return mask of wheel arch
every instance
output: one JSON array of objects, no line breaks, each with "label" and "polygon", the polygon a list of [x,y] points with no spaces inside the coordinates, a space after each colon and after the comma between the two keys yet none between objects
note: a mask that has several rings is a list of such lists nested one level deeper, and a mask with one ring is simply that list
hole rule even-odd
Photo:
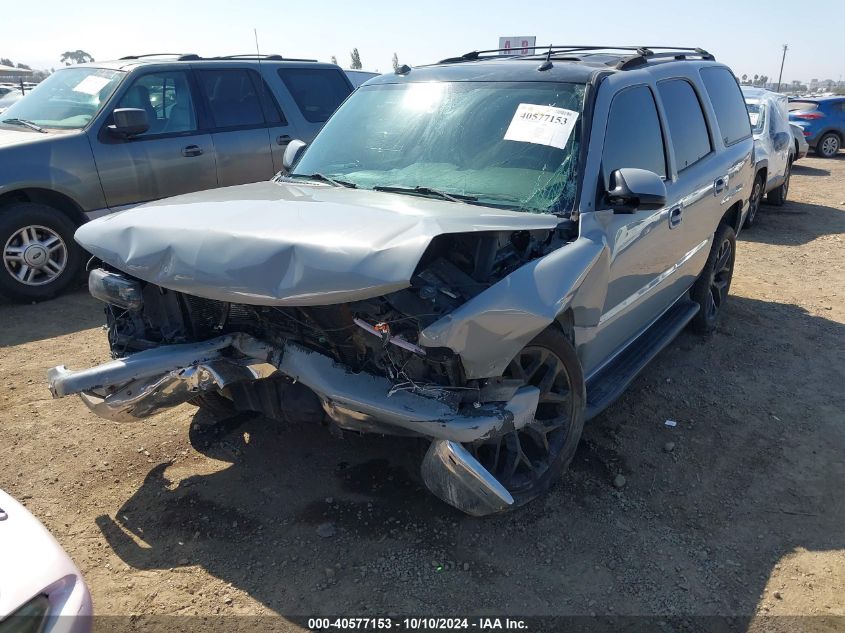
[{"label": "wheel arch", "polygon": [[742,219],[743,201],[737,201],[725,212],[720,220],[719,225],[726,224],[734,229],[734,231],[737,235],[741,231]]},{"label": "wheel arch", "polygon": [[0,194],[0,210],[17,202],[28,202],[42,204],[49,206],[64,214],[79,227],[86,222],[87,218],[78,204],[70,197],[54,190],[42,188],[22,188]]}]

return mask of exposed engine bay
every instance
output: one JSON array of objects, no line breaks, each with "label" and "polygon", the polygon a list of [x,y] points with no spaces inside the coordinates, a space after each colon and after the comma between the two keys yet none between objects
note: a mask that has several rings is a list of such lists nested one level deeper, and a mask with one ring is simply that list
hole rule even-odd
[{"label": "exposed engine bay", "polygon": [[[477,460],[479,450],[498,463],[499,447],[509,438],[508,460],[500,465],[513,473],[522,460],[531,468],[538,468],[512,442],[518,433],[534,424],[542,394],[554,385],[528,382],[523,364],[512,374],[509,357],[500,359],[501,369],[471,376],[458,347],[434,345],[427,332],[455,318],[455,312],[481,305],[482,312],[490,292],[509,299],[514,291],[533,298],[548,277],[548,271],[534,277],[533,269],[549,254],[577,239],[577,224],[557,217],[551,228],[479,230],[431,235],[401,289],[395,280],[405,273],[382,263],[375,288],[391,290],[380,295],[365,287],[354,291],[358,299],[318,305],[312,292],[299,304],[286,297],[278,304],[268,303],[266,294],[254,303],[227,301],[180,290],[190,284],[189,273],[175,273],[161,257],[187,256],[191,249],[157,251],[159,235],[145,242],[159,259],[155,268],[166,283],[125,272],[143,270],[128,261],[118,265],[95,255],[89,277],[90,294],[106,303],[108,337],[113,361],[75,372],[59,365],[48,372],[48,382],[54,398],[77,394],[96,415],[117,421],[133,421],[188,401],[206,407],[213,402],[233,412],[257,412],[272,420],[312,422],[325,418],[346,431],[416,436],[432,440],[422,466],[423,481],[433,493],[469,514],[482,515],[512,507],[514,500],[507,488]],[[293,246],[290,255],[308,261],[307,273],[314,283],[330,287],[333,280],[327,270],[318,274],[318,252],[302,254]],[[262,270],[263,277],[284,276],[286,285],[297,291],[290,258],[286,271]],[[249,293],[230,284],[225,296],[238,299]],[[374,248],[355,257],[378,258],[380,250]],[[492,345],[485,353],[502,356],[501,348]],[[215,265],[223,270],[227,261],[218,255]],[[342,249],[331,256],[349,257]],[[524,343],[508,342],[519,350]],[[514,311],[492,309],[507,315]]]},{"label": "exposed engine bay", "polygon": [[[456,405],[506,399],[518,386],[502,391],[500,382],[486,389],[486,381],[465,381],[458,355],[446,348],[423,348],[418,345],[419,332],[524,264],[564,244],[568,237],[565,228],[554,230],[519,231],[440,235],[432,241],[412,277],[410,287],[381,297],[326,306],[288,307],[237,304],[198,297],[147,284],[143,288],[143,309],[131,311],[107,304],[108,335],[113,358],[120,358],[138,351],[166,345],[203,341],[225,334],[243,332],[272,345],[292,340],[324,354],[354,373],[364,372],[388,378],[394,391],[408,391]],[[275,406],[261,412],[270,416],[279,413]],[[252,398],[258,404],[267,398]]]}]

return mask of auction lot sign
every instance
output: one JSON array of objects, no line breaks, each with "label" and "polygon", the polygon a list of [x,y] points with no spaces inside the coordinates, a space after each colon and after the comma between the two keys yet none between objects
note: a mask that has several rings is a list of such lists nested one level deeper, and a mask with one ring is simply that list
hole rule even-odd
[{"label": "auction lot sign", "polygon": [[498,48],[503,50],[504,54],[509,55],[525,55],[533,53],[533,48],[536,42],[536,36],[513,36],[511,37],[500,37]]}]

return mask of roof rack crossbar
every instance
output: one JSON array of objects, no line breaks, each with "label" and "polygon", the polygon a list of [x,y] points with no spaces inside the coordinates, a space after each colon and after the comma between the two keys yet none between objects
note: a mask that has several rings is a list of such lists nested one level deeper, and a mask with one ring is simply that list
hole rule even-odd
[{"label": "roof rack crossbar", "polygon": [[[709,61],[715,60],[714,56],[705,50],[700,49],[684,49],[684,52],[674,52],[670,51],[660,52],[649,51],[645,54],[640,54],[626,57],[619,60],[614,66],[616,69],[623,70],[639,66],[645,64],[650,60],[665,59],[685,60],[693,58]],[[682,49],[675,49],[679,51]]]}]

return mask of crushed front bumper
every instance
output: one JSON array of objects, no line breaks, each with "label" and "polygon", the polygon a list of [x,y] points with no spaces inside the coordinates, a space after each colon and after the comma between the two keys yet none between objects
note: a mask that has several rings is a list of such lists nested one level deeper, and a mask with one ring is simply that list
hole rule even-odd
[{"label": "crushed front bumper", "polygon": [[306,386],[317,394],[327,415],[343,428],[384,433],[408,434],[461,443],[478,442],[523,426],[534,419],[540,391],[531,386],[518,389],[508,401],[458,407],[441,400],[406,391],[392,391],[393,384],[386,378],[365,373],[354,373],[326,356],[290,341],[281,348],[270,346],[246,334],[230,334],[196,344],[172,345],[143,351],[81,371],[71,371],[61,365],[48,371],[48,385],[55,398],[78,393],[95,414],[109,419],[123,421],[145,417],[163,409],[188,401],[203,391],[223,389],[237,382],[266,378],[278,373]]}]

